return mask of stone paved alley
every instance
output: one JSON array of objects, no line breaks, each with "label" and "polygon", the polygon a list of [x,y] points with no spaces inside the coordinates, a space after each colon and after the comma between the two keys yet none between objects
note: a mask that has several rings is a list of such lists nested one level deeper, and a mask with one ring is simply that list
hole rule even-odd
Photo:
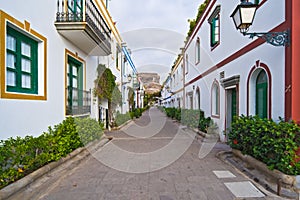
[{"label": "stone paved alley", "polygon": [[[11,197],[10,199],[51,200],[85,200],[110,199],[131,200],[135,199],[172,200],[181,199],[186,200],[190,199],[205,200],[259,199],[278,199],[261,191],[248,179],[238,171],[215,157],[216,153],[220,151],[228,148],[225,144],[217,143],[209,154],[202,159],[198,158],[199,150],[202,144],[201,140],[196,138],[194,133],[181,127],[178,123],[166,118],[157,108],[152,108],[139,119],[129,124],[118,131],[114,131],[106,133],[107,136],[112,136],[113,140],[97,151],[93,155],[82,160],[79,165],[71,164],[60,167],[31,185],[21,192]],[[154,167],[155,157],[146,164],[140,164],[146,160],[134,163],[134,157],[128,158],[115,157],[113,148],[108,148],[109,146],[114,145],[125,151],[133,153],[147,157],[147,153],[156,151],[170,145],[176,134],[185,134],[192,138],[191,143],[183,154],[174,162],[153,171]],[[164,121],[164,125],[158,133],[150,137],[142,137],[149,133],[151,122],[149,112],[153,119]],[[134,130],[133,125],[144,131],[140,131],[131,135],[125,133],[130,129]],[[188,143],[176,142],[179,150],[181,145]],[[175,150],[169,153],[170,157],[174,156],[172,152],[179,152]],[[106,156],[114,159],[102,159]],[[138,167],[146,167],[146,171]],[[179,140],[188,140],[185,138],[179,138]],[[134,170],[139,171],[142,173],[135,173]],[[152,126],[153,130],[157,128]],[[157,162],[155,166],[160,165]],[[105,156],[98,156],[102,154]]]}]

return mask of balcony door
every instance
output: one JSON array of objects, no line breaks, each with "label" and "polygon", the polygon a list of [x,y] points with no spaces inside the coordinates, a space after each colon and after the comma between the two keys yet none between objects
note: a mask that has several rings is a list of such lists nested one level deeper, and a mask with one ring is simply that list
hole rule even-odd
[{"label": "balcony door", "polygon": [[67,0],[68,10],[69,15],[70,13],[69,20],[74,21],[82,21],[83,14],[82,16],[83,10],[83,1],[81,0]]},{"label": "balcony door", "polygon": [[68,56],[67,77],[67,84],[68,94],[67,105],[68,109],[67,110],[68,114],[76,114],[74,110],[78,110],[78,108],[83,106],[83,70],[82,63],[70,56]]}]

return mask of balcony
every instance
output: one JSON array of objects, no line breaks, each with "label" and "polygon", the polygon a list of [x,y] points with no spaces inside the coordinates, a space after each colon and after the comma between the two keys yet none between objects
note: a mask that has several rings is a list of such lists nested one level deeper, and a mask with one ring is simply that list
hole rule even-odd
[{"label": "balcony", "polygon": [[106,56],[111,54],[111,31],[100,12],[99,5],[93,0],[57,0],[57,9],[56,20],[55,25],[58,32],[64,37],[80,49],[87,54],[95,56]]},{"label": "balcony", "polygon": [[66,111],[66,115],[85,115],[90,114],[91,110],[91,91],[88,91],[80,90],[76,88],[68,87],[67,90],[67,100]]}]

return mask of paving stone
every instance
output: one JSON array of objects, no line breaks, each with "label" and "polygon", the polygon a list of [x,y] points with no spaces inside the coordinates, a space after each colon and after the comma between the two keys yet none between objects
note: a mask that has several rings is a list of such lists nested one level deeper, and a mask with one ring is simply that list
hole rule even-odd
[{"label": "paving stone", "polygon": [[[233,173],[235,169],[221,161],[215,157],[216,153],[223,149],[229,149],[225,144],[217,144],[207,156],[202,159],[197,157],[202,143],[195,139],[187,150],[174,162],[159,170],[142,173],[128,173],[116,170],[107,166],[102,163],[95,157],[91,156],[82,161],[79,165],[68,171],[66,170],[61,173],[50,173],[48,178],[41,179],[41,183],[35,183],[30,185],[24,190],[8,199],[9,200],[74,200],[83,199],[100,200],[104,199],[139,200],[166,200],[170,199],[179,200],[231,200],[240,198],[245,199],[242,192],[249,190],[249,184],[245,185],[239,185],[238,190],[236,185],[232,185],[232,181],[245,183],[249,180],[239,173],[235,173],[233,177],[229,172]],[[113,143],[127,150],[135,153],[152,151],[156,148],[160,148],[170,143],[172,139],[178,131],[178,124],[169,119],[163,118],[166,122],[160,132],[154,136],[146,139],[136,139],[122,131],[114,131],[106,134],[118,139]],[[112,159],[116,163],[122,164],[124,167],[128,167],[130,162],[127,158],[119,158],[123,161],[120,163],[117,156],[113,156],[113,152],[106,152]],[[143,126],[149,124],[149,116],[146,115],[137,120],[139,126]],[[154,110],[157,116],[162,117],[158,110]],[[178,151],[175,148],[173,153]],[[255,190],[256,194],[261,194]]]},{"label": "paving stone", "polygon": [[236,176],[229,171],[225,170],[227,171],[213,171],[214,174],[219,178],[235,178]]},{"label": "paving stone", "polygon": [[249,181],[246,181],[242,182],[232,182],[224,183],[229,190],[237,197],[244,197],[242,198],[249,197],[264,197],[265,195],[260,191]]}]

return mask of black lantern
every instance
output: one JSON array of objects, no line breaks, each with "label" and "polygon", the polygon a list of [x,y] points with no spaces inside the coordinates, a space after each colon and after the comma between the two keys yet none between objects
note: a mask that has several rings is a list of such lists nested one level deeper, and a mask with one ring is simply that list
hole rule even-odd
[{"label": "black lantern", "polygon": [[238,5],[234,11],[231,16],[233,18],[236,28],[242,32],[243,34],[247,32],[252,24],[254,19],[257,7],[257,5],[250,3],[252,2],[248,2],[245,0],[241,0],[241,4]]},{"label": "black lantern", "polygon": [[250,2],[247,2],[247,0],[241,0],[241,3],[236,7],[231,16],[237,29],[245,36],[248,35],[252,40],[254,37],[258,37],[263,39],[268,43],[273,45],[274,46],[289,46],[290,42],[290,31],[286,30],[282,32],[272,32],[248,33],[249,28],[252,24],[255,16],[258,5],[254,4]]}]

